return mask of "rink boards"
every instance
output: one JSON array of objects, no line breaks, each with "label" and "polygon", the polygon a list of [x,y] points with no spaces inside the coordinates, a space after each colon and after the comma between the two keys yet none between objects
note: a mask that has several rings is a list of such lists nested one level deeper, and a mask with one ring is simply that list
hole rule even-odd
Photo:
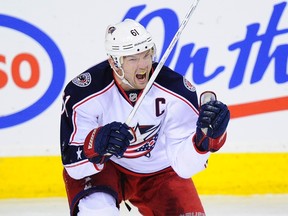
[{"label": "rink boards", "polygon": [[[196,174],[193,178],[200,194],[248,195],[257,194],[279,194],[288,193],[288,165],[288,153],[251,153],[247,154],[241,153],[230,154],[226,153],[217,153],[210,156],[207,169],[200,173]],[[39,197],[62,197],[66,195],[62,177],[62,166],[60,157],[56,156],[39,157],[20,157],[0,158],[0,165],[1,174],[0,183],[0,198]]]}]

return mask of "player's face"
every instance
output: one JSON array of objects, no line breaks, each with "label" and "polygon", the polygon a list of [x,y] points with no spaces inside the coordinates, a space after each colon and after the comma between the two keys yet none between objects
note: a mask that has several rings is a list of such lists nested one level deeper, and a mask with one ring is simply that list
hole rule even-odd
[{"label": "player's face", "polygon": [[152,58],[153,54],[151,49],[147,51],[137,54],[123,57],[123,62],[122,67],[125,72],[125,77],[129,82],[129,83],[137,89],[144,89],[148,81],[152,66]]}]

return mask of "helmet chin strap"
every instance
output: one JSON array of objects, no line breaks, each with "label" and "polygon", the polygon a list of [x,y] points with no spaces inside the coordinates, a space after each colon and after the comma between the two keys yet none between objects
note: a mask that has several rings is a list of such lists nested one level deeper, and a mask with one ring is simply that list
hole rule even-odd
[{"label": "helmet chin strap", "polygon": [[121,69],[122,75],[119,75],[114,68],[115,67],[111,67],[116,75],[117,75],[118,79],[119,77],[123,83],[128,85],[132,88],[135,89],[135,87],[131,84],[130,84],[128,80],[124,77],[125,73],[122,67],[119,67],[120,71]]}]

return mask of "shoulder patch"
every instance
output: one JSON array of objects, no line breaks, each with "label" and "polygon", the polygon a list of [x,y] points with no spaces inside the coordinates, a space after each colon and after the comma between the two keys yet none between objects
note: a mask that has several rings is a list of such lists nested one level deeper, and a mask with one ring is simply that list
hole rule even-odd
[{"label": "shoulder patch", "polygon": [[190,91],[195,92],[196,90],[196,89],[184,76],[183,78],[183,82],[185,87]]},{"label": "shoulder patch", "polygon": [[81,87],[86,87],[90,85],[91,81],[91,77],[90,73],[86,72],[87,73],[83,73],[74,78],[72,81],[76,86]]}]

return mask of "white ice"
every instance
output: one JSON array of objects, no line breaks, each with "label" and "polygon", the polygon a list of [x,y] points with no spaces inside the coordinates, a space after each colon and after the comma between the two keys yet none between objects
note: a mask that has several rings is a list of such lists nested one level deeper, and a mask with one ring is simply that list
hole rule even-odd
[{"label": "white ice", "polygon": [[[221,216],[225,215],[234,216],[246,216],[250,215],[257,216],[280,216],[288,216],[288,193],[283,195],[264,195],[242,196],[201,196],[202,201],[206,211],[207,216]],[[11,216],[69,216],[67,200],[64,198],[42,198],[40,199],[0,199],[0,215]],[[121,204],[121,216],[140,216],[136,208],[132,208],[132,212],[128,212],[124,204]]]}]

